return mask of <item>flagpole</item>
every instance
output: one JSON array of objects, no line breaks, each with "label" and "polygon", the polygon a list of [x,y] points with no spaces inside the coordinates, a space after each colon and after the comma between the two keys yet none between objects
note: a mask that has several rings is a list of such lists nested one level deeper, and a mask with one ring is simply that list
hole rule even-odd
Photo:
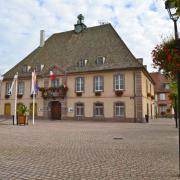
[{"label": "flagpole", "polygon": [[34,121],[35,111],[34,113],[35,109],[35,90],[33,93],[33,124],[34,126]]},{"label": "flagpole", "polygon": [[36,76],[35,69],[33,73],[32,71],[32,87],[33,101],[33,115],[32,120],[34,126],[35,112],[35,101],[36,87]]},{"label": "flagpole", "polygon": [[[15,113],[14,111],[14,123],[16,126],[17,122],[17,89],[18,77],[15,81],[15,102],[14,107],[15,105],[14,109]],[[18,76],[18,71],[17,74]]]}]

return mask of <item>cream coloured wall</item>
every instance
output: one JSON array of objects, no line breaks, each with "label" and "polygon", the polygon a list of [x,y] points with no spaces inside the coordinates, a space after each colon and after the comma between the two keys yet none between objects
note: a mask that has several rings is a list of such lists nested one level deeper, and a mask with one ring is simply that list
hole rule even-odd
[{"label": "cream coloured wall", "polygon": [[[114,117],[114,103],[118,101],[121,101],[125,103],[126,111],[126,117],[129,118],[134,118],[134,100],[129,98],[134,95],[134,87],[133,72],[131,71],[117,71],[115,72],[110,72],[82,74],[70,76],[68,77],[67,84],[69,88],[69,90],[67,94],[68,97],[67,102],[67,107],[69,108],[73,108],[74,110],[75,104],[75,103],[80,102],[84,103],[85,107],[85,117],[93,117],[93,104],[98,101],[104,103],[104,116],[108,118],[110,118]],[[114,75],[119,73],[124,74],[125,78],[125,89],[124,93],[121,97],[117,97],[114,92],[114,85],[113,87],[114,81]],[[94,76],[98,76],[97,75],[103,76],[104,78],[104,91],[103,91],[101,96],[95,96],[93,89],[93,82]],[[84,77],[85,79],[85,91],[82,95],[81,97],[77,97],[75,91],[75,78],[78,77]],[[72,117],[75,115],[75,112],[68,112],[67,116]]]},{"label": "cream coloured wall", "polygon": [[143,100],[143,116],[144,118],[147,113],[147,104],[149,104],[149,115],[151,115],[151,104],[152,106],[152,116],[154,117],[155,114],[154,109],[154,100],[147,96],[147,93],[149,93],[154,96],[155,96],[154,91],[154,86],[153,84],[147,77],[144,73],[145,72],[141,72],[142,78],[142,92],[143,98],[142,96]]},{"label": "cream coloured wall", "polygon": [[[104,117],[109,118],[114,118],[114,103],[119,101],[124,102],[125,106],[126,114],[126,118],[134,118],[134,99],[132,98],[134,95],[134,72],[131,70],[124,70],[122,71],[100,72],[88,73],[74,74],[68,75],[67,80],[67,85],[69,89],[67,93],[67,99],[66,97],[67,104],[66,109],[73,108],[75,107],[75,103],[80,102],[84,103],[85,107],[85,117],[93,117],[93,104],[96,102],[100,102],[104,103]],[[154,95],[154,87],[151,82],[143,72],[141,72],[142,80],[142,91],[143,97],[142,96],[143,107],[142,111],[143,113],[143,118],[147,112],[147,103],[149,103],[149,113],[150,111],[150,105],[153,104],[151,98],[147,98],[146,87],[146,79],[148,83],[148,92],[150,92],[150,83],[151,85],[151,94]],[[125,91],[121,97],[116,97],[114,90],[114,75],[119,74],[117,73],[124,74],[125,78]],[[1,92],[0,111],[0,115],[4,115],[4,103],[11,103],[11,114],[14,114],[14,90],[12,95],[9,99],[5,99],[5,82],[3,82]],[[98,76],[96,75],[100,75],[104,77],[104,90],[101,96],[95,96],[93,89],[94,76]],[[30,97],[31,87],[31,79],[27,80],[23,80],[25,83],[25,91],[23,99],[18,99],[18,101],[23,103],[29,107],[32,102],[32,98]],[[85,90],[81,97],[78,97],[75,92],[75,77],[85,77]],[[37,105],[38,111],[38,116],[44,116],[43,108],[44,110],[44,100],[41,95],[40,91],[36,98]],[[40,87],[44,87],[44,83],[45,79],[38,79],[38,83]],[[67,117],[74,117],[74,112],[67,112]],[[46,80],[49,80],[49,87],[51,86],[51,82],[48,77]],[[62,77],[59,77],[60,85],[62,82]],[[153,108],[153,116],[154,114],[154,106]],[[48,100],[53,102],[53,99]]]},{"label": "cream coloured wall", "polygon": [[[15,114],[14,113],[15,94],[15,84],[14,86],[12,94],[8,99],[5,98],[5,94],[6,84],[7,81],[4,82],[2,83],[1,92],[0,111],[0,115],[4,115],[4,111],[5,103],[10,103],[11,105],[11,115]],[[31,102],[32,104],[32,98],[30,97],[31,91],[31,80],[23,80],[25,88],[23,97],[21,98],[17,98],[17,103],[22,103],[26,105],[29,109]],[[37,110],[38,116],[43,116],[43,111],[39,109],[43,109],[43,100],[41,96],[41,93],[40,93],[36,96]],[[38,82],[39,86],[43,86],[43,81],[42,79],[38,79]],[[8,81],[9,82],[11,83],[11,81]]]}]

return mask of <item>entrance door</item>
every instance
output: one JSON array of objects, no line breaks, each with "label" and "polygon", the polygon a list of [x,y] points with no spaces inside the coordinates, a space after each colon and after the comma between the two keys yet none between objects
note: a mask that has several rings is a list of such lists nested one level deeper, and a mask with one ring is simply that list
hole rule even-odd
[{"label": "entrance door", "polygon": [[61,118],[61,106],[60,102],[56,101],[53,101],[51,104],[51,118],[53,119],[55,119],[58,120],[56,119],[60,120]]},{"label": "entrance door", "polygon": [[11,104],[7,103],[8,104],[5,104],[4,114],[7,116],[11,115]]}]

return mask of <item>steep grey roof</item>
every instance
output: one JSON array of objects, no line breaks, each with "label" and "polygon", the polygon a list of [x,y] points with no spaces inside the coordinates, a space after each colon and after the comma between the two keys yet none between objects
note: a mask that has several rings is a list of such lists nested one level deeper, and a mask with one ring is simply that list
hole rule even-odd
[{"label": "steep grey roof", "polygon": [[[142,64],[135,58],[122,40],[111,25],[112,24],[107,24],[88,28],[80,33],[75,33],[75,31],[70,31],[59,33],[54,34],[46,40],[45,45],[36,49],[15,66],[4,75],[5,78],[9,78],[13,76],[17,72],[19,72],[19,76],[28,76],[32,73],[22,73],[22,65],[28,65],[34,67],[39,64],[45,64],[44,68],[40,74],[45,74],[49,71],[50,65],[54,65],[56,64],[60,67],[65,67],[66,71],[71,73],[76,72],[90,71],[107,70],[115,69],[138,68],[143,68]],[[97,66],[95,61],[98,56],[104,56],[106,59],[106,64]],[[77,64],[81,59],[88,59],[88,64],[84,67],[78,67]]]}]

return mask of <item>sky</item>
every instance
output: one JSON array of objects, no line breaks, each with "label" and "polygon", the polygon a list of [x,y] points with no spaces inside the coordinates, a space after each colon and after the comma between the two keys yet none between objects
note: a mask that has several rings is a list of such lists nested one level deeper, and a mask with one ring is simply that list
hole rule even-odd
[{"label": "sky", "polygon": [[163,38],[169,37],[174,35],[173,21],[169,19],[168,14],[164,7],[164,0],[0,0],[0,76],[19,62],[37,47],[39,46],[39,35],[41,29],[45,30],[45,35],[46,39],[54,33],[62,32],[72,30],[77,20],[77,15],[81,13],[85,18],[85,24],[89,27],[100,25],[100,22],[107,22],[112,24],[113,26],[135,57],[144,59],[144,64],[147,65],[149,71],[155,71],[152,67],[152,63],[151,52],[156,45],[162,42]]}]

